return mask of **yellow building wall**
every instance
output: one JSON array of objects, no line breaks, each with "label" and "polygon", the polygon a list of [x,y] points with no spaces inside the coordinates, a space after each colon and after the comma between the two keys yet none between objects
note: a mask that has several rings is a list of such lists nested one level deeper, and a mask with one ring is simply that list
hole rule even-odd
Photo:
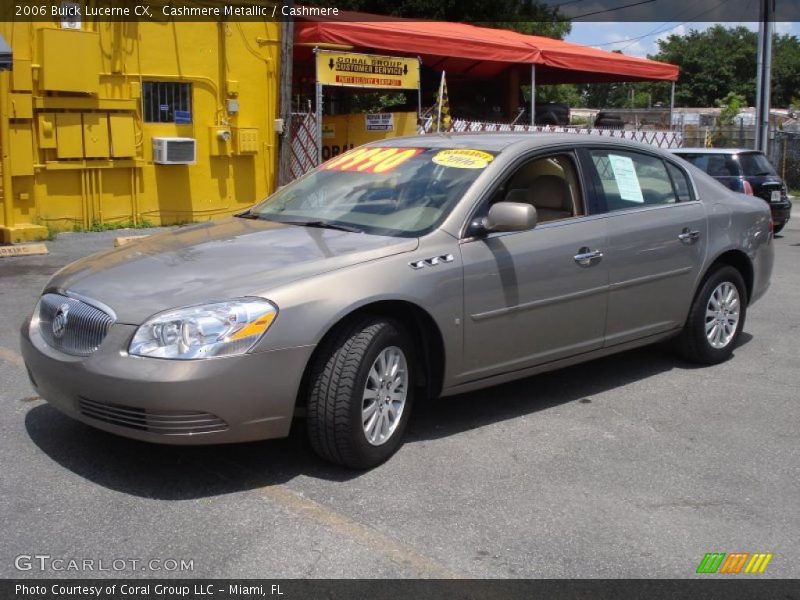
[{"label": "yellow building wall", "polygon": [[[130,223],[173,224],[218,218],[242,210],[275,189],[278,145],[273,123],[279,115],[279,24],[262,22],[162,22],[100,23],[83,21],[81,31],[60,29],[57,23],[0,23],[0,32],[13,48],[14,70],[0,75],[0,149],[3,155],[2,204],[0,231],[4,241],[30,239],[50,230],[70,230]],[[191,124],[145,123],[142,102],[143,83],[150,81],[191,83]],[[197,163],[190,165],[162,165],[153,163],[152,138],[158,136],[195,138]],[[231,132],[230,141],[219,141],[219,130]]]}]

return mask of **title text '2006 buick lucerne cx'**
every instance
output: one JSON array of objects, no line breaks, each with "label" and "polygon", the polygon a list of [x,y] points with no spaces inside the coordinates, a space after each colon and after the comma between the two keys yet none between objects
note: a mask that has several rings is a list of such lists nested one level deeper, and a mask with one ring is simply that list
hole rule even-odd
[{"label": "title text '2006 buick lucerne cx'", "polygon": [[303,414],[313,448],[326,459],[352,467],[371,467],[388,458],[400,444],[413,402],[481,388],[670,338],[686,358],[709,365],[729,358],[744,324],[747,307],[766,292],[774,260],[769,207],[760,199],[735,193],[673,155],[642,145],[594,136],[491,134],[399,138],[361,147],[336,157],[234,218],[182,228],[74,262],[52,277],[22,333],[22,350],[32,381],[41,396],[67,414],[97,428],[142,440],[180,444],[235,442],[286,436],[295,415]]}]

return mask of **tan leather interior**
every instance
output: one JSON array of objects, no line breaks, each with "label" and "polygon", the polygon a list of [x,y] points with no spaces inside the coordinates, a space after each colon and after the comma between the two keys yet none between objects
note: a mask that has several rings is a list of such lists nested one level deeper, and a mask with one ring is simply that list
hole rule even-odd
[{"label": "tan leather interior", "polygon": [[[537,222],[544,222],[569,218],[583,213],[575,208],[580,205],[577,179],[572,162],[568,157],[557,156],[535,160],[525,165],[510,179],[508,196],[513,196],[515,201],[527,201],[537,209]],[[526,189],[528,193],[519,193]]]}]

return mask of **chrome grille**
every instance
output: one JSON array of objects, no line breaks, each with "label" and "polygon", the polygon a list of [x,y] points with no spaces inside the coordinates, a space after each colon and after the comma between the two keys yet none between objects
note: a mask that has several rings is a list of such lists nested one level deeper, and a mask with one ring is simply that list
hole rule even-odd
[{"label": "chrome grille", "polygon": [[166,435],[194,434],[218,432],[228,429],[227,424],[214,414],[197,411],[160,411],[94,401],[84,397],[78,397],[80,412],[87,417],[122,427]]},{"label": "chrome grille", "polygon": [[93,353],[103,341],[110,327],[114,322],[114,318],[105,312],[78,299],[60,294],[49,293],[43,295],[40,301],[39,316],[39,323],[42,336],[49,345],[65,353],[80,356],[87,356]]}]

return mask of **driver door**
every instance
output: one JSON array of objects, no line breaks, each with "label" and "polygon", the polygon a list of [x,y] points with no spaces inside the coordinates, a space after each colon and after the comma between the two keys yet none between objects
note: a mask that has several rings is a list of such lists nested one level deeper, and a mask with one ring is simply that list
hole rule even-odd
[{"label": "driver door", "polygon": [[513,172],[478,210],[477,216],[485,215],[490,205],[514,192],[513,198],[520,198],[519,190],[528,190],[528,198],[537,209],[538,223],[533,230],[508,233],[490,233],[486,236],[463,239],[460,245],[464,268],[464,369],[460,378],[463,383],[522,369],[597,349],[603,346],[608,294],[608,271],[601,255],[607,244],[606,219],[586,213],[579,168],[573,154],[564,152],[530,159]]}]

